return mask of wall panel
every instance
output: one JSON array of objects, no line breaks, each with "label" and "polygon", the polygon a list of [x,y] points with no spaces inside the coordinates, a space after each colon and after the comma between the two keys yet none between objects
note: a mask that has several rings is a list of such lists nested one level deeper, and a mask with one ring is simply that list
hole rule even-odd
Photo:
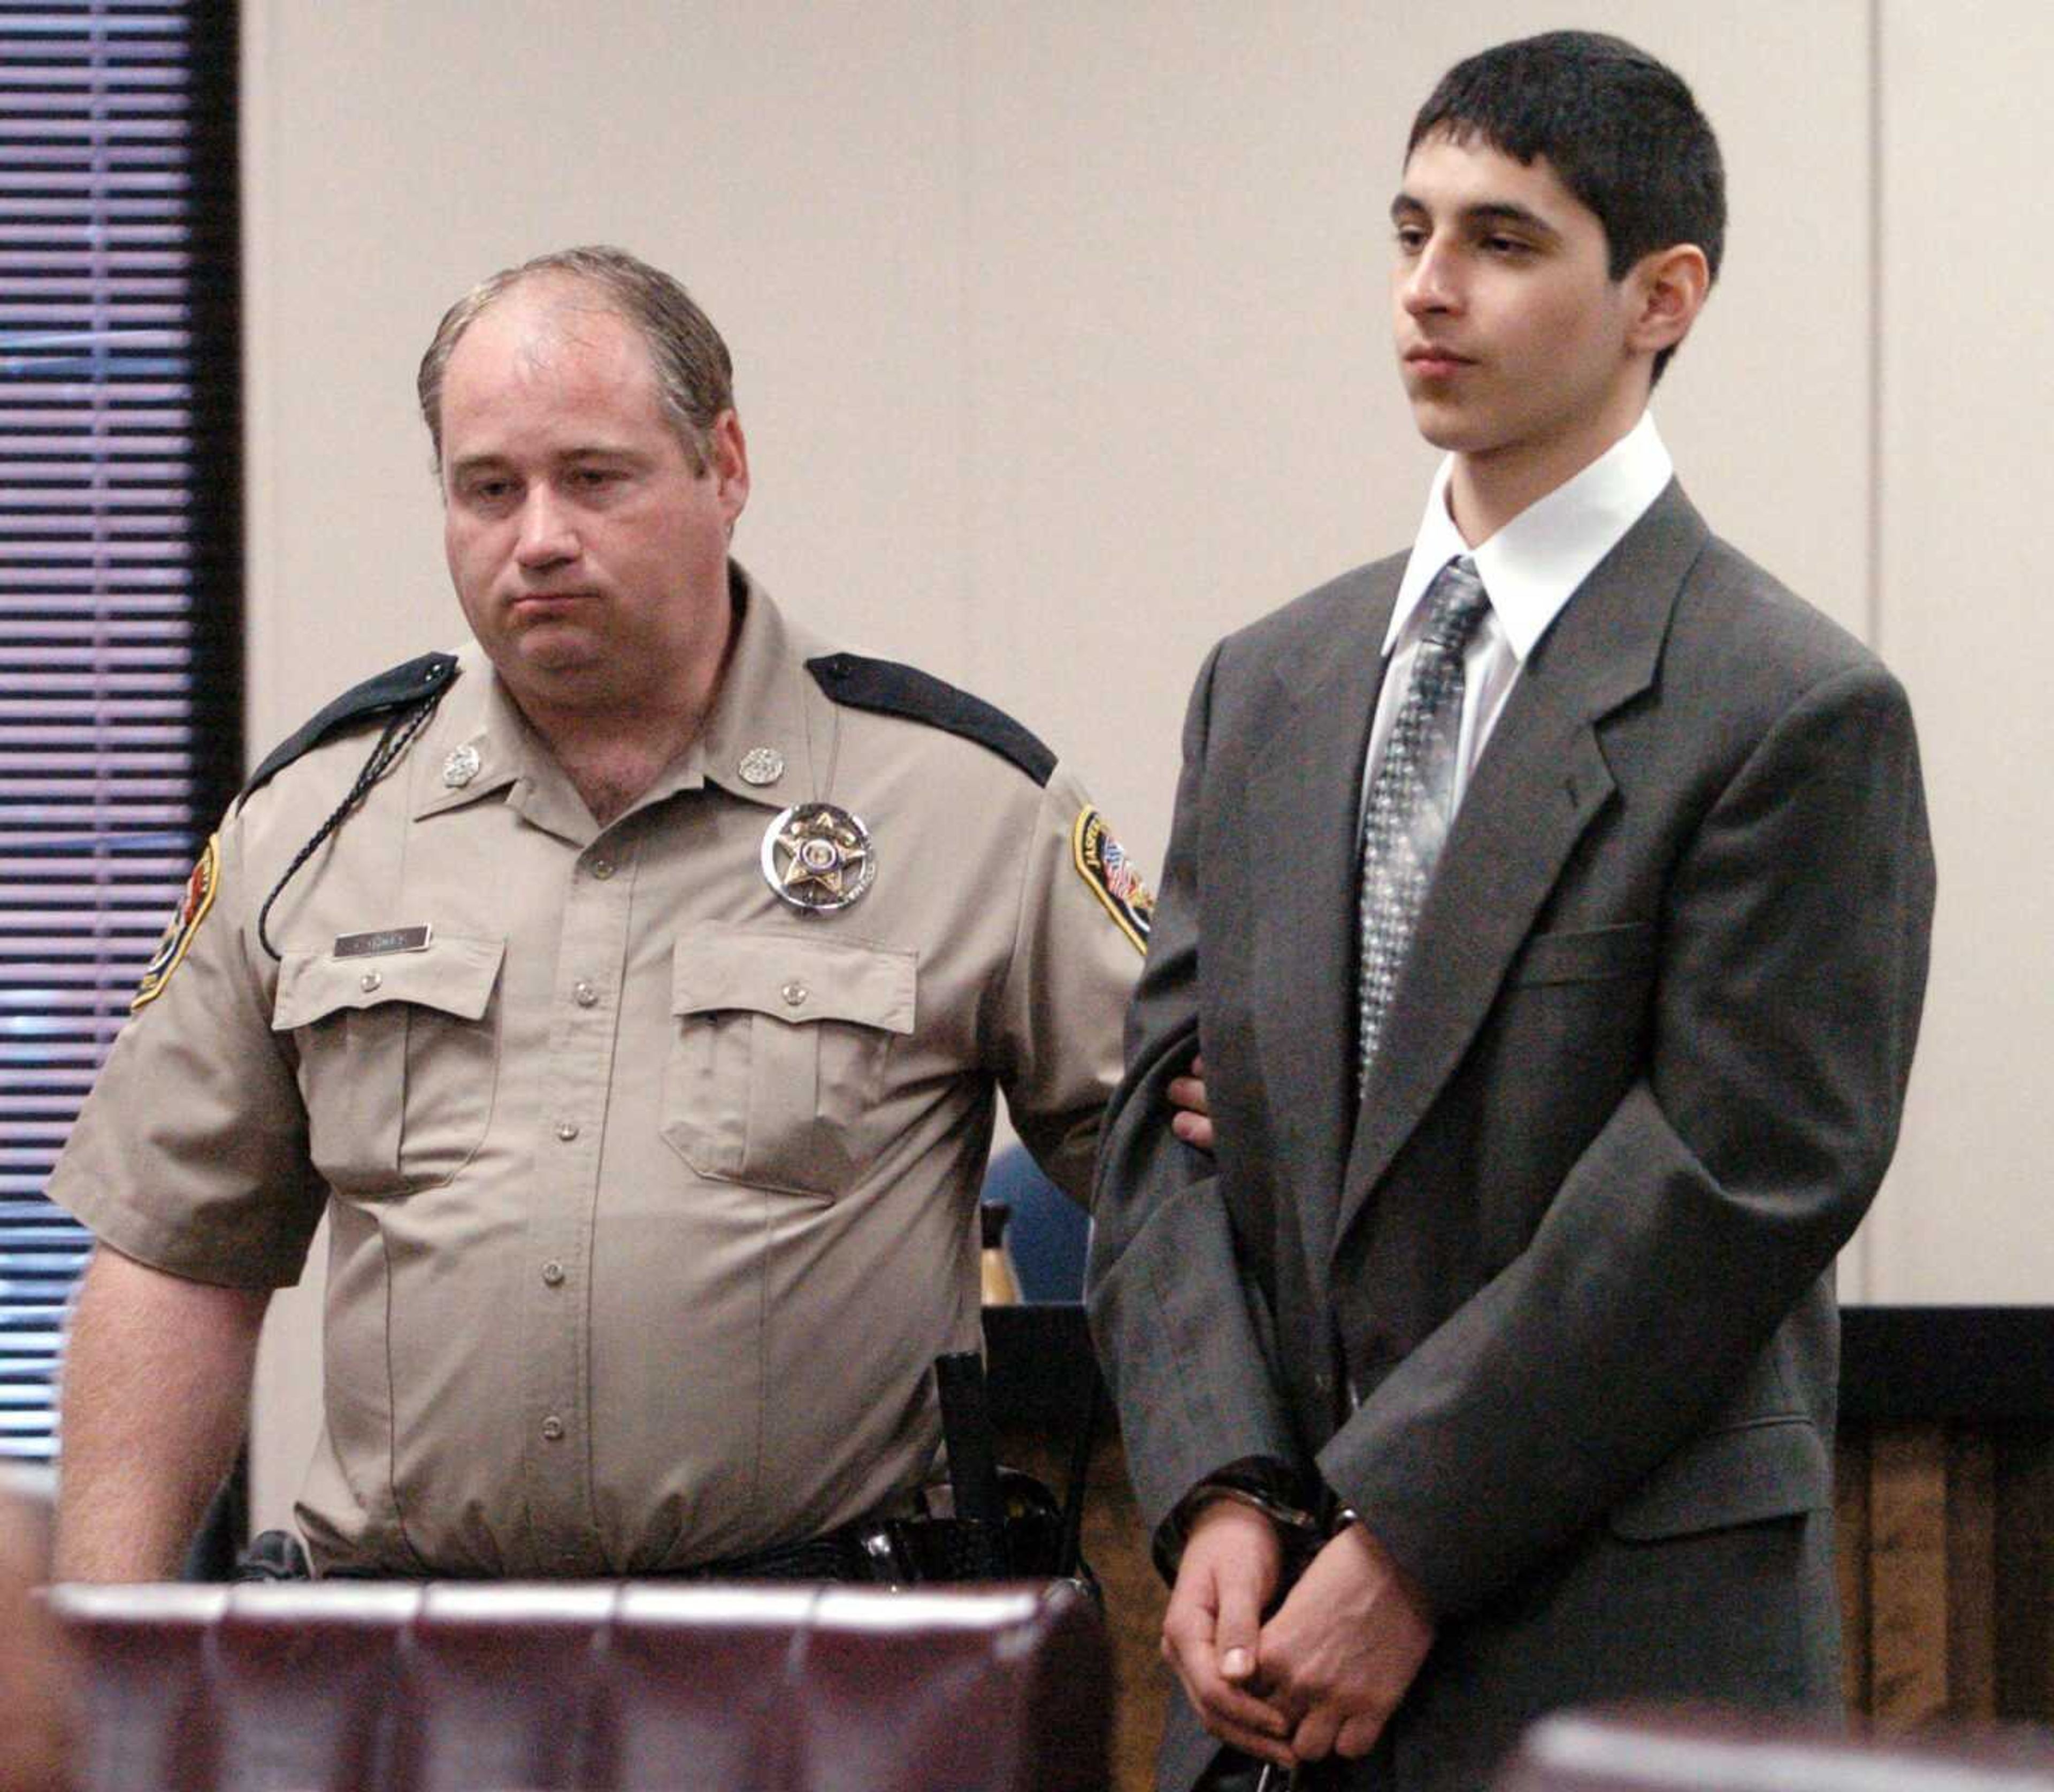
[{"label": "wall panel", "polygon": [[2054,341],[2046,328],[2044,165],[2050,147],[2044,73],[2054,57],[2054,15],[2042,7],[1986,0],[1945,9],[1887,0],[1880,6],[1883,312],[1880,336],[1882,646],[1910,688],[1920,728],[1940,874],[1940,910],[1930,989],[1899,1169],[1870,1231],[1870,1293],[1876,1300],[2043,1303],[2054,1298],[2054,1228],[2045,1223],[2045,1173],[2054,1149],[2048,1041],[2054,1034],[2054,804],[2046,768],[2054,756],[2054,711],[2046,698],[2054,631],[2038,525],[2054,472],[2045,395],[2054,390]]}]

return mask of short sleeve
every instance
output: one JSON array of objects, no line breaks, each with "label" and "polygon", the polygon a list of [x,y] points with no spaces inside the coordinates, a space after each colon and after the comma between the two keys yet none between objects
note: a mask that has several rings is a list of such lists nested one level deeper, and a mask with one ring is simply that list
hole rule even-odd
[{"label": "short sleeve", "polygon": [[1147,884],[1079,782],[1059,764],[1041,792],[1023,866],[1015,937],[1002,996],[1001,1080],[1015,1128],[1045,1171],[1079,1202],[1087,1201],[1100,1123],[1121,1068],[1121,1031],[1127,1004],[1142,965],[1152,905]]},{"label": "short sleeve", "polygon": [[206,852],[125,1024],[55,1167],[47,1193],[117,1252],[167,1272],[223,1286],[278,1287],[297,1281],[326,1194],[308,1162],[305,1118],[288,1043],[272,1032],[268,977],[254,961],[254,913],[263,894],[250,888],[239,810],[232,812]]}]

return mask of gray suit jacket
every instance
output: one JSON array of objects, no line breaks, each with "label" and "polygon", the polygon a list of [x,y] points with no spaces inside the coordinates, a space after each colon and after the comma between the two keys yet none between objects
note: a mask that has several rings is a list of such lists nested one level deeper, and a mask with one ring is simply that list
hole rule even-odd
[{"label": "gray suit jacket", "polygon": [[[1828,1526],[1838,1332],[1830,1269],[1891,1157],[1922,996],[1934,878],[1914,732],[1903,690],[1867,650],[1716,538],[1673,483],[1572,600],[1526,663],[1457,813],[1359,1109],[1351,1106],[1356,823],[1362,764],[1402,559],[1352,572],[1220,644],[1197,682],[1164,883],[1100,1167],[1090,1304],[1147,1521],[1155,1525],[1208,1473],[1246,1456],[1277,1458],[1355,1508],[1424,1590],[1441,1629],[1422,1674],[1357,1784],[1470,1788],[1533,1715],[1563,1704],[1639,1694],[1830,1704],[1840,1684]],[[1215,1161],[1170,1137],[1163,1087],[1201,1046],[1220,1140]],[[1165,1787],[1190,1786],[1212,1750],[1179,1700],[1162,1760]]]}]

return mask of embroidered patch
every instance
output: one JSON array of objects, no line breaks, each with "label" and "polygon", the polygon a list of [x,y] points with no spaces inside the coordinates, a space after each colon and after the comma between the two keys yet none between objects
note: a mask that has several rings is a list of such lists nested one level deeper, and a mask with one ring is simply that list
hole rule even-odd
[{"label": "embroidered patch", "polygon": [[210,838],[190,876],[179,906],[143,974],[129,1008],[134,1014],[155,1000],[184,957],[199,925],[212,906],[218,887],[218,848],[216,838]]},{"label": "embroidered patch", "polygon": [[1073,860],[1077,871],[1138,949],[1146,953],[1155,898],[1120,845],[1112,838],[1102,815],[1088,804],[1079,814],[1072,833]]}]

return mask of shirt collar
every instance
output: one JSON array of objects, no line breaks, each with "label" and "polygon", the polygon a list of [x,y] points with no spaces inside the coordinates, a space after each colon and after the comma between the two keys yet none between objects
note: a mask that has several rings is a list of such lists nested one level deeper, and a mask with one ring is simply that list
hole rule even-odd
[{"label": "shirt collar", "polygon": [[681,784],[713,783],[730,794],[777,810],[808,797],[816,787],[807,693],[812,684],[803,662],[827,649],[788,622],[763,588],[737,563],[730,563],[730,580],[738,609],[737,634],[718,694],[698,741],[680,763]]},{"label": "shirt collar", "polygon": [[419,781],[414,812],[417,818],[477,800],[520,780],[529,772],[529,756],[538,747],[479,645],[473,639],[456,650],[459,670],[424,746],[439,756],[439,774]]},{"label": "shirt collar", "polygon": [[[635,808],[710,783],[734,796],[775,810],[801,799],[814,785],[803,660],[826,649],[788,625],[769,596],[738,563],[730,562],[730,591],[736,609],[736,634],[714,707],[697,741],[663,774]],[[525,785],[546,812],[532,818],[576,832],[590,827],[561,771],[474,640],[458,650],[461,674],[452,687],[432,749],[442,754],[440,776],[428,779],[415,808],[417,817],[458,807],[517,784]]]},{"label": "shirt collar", "polygon": [[1444,460],[1434,478],[1383,647],[1388,655],[1438,573],[1450,559],[1470,555],[1488,594],[1491,611],[1517,659],[1522,663],[1576,590],[1653,503],[1673,477],[1673,464],[1649,411],[1625,437],[1568,481],[1532,505],[1474,549],[1465,543],[1448,510],[1447,491],[1454,458]]}]

